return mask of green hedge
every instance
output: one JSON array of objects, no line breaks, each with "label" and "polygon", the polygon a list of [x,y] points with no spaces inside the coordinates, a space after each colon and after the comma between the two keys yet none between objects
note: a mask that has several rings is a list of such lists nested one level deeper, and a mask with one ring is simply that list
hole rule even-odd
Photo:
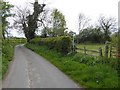
[{"label": "green hedge", "polygon": [[30,43],[35,44],[39,44],[39,43],[41,39],[41,37],[37,36],[35,38],[30,41]]},{"label": "green hedge", "polygon": [[71,38],[67,36],[62,36],[60,37],[55,37],[41,38],[41,39],[39,43],[40,45],[44,45],[48,47],[49,49],[53,49],[58,50],[56,51],[63,53],[61,54],[66,54],[70,52],[71,51],[71,47],[72,43]]}]

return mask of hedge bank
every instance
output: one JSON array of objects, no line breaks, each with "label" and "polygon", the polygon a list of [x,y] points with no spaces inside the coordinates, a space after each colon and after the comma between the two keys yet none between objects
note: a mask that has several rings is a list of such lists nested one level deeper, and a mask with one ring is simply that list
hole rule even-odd
[{"label": "hedge bank", "polygon": [[41,45],[46,46],[50,49],[53,49],[58,50],[56,51],[63,53],[61,54],[66,54],[70,52],[71,51],[72,39],[70,37],[66,36],[62,36],[58,37],[51,37],[43,38],[37,37],[30,41],[32,42],[30,43],[37,44]]}]

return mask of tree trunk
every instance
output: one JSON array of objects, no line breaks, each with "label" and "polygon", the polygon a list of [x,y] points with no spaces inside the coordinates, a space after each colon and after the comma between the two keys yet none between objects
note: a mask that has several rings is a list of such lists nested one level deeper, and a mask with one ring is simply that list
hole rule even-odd
[{"label": "tree trunk", "polygon": [[5,34],[6,33],[2,32],[3,39],[6,39]]}]

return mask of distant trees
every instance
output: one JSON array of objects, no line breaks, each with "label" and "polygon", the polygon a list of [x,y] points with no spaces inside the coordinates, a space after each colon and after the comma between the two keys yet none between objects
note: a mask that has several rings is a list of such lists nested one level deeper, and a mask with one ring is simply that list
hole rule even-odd
[{"label": "distant trees", "polygon": [[5,40],[5,34],[8,35],[7,28],[9,24],[9,21],[8,23],[7,18],[12,16],[13,15],[10,11],[13,6],[14,5],[9,4],[9,3],[4,1],[0,1],[0,8],[2,21],[2,36]]},{"label": "distant trees", "polygon": [[[41,30],[41,36],[45,38],[45,37],[52,36],[50,37],[60,36],[69,35],[71,34],[64,30],[68,29],[66,28],[66,24],[65,17],[58,9],[51,10],[51,12],[48,8],[48,10],[44,10],[45,4],[38,4],[37,0],[36,1],[30,9],[26,8],[17,7],[17,10],[15,11],[14,22],[15,20],[14,24],[15,28],[18,28],[24,32],[25,36],[26,37],[28,42],[36,36],[36,32],[39,30]],[[77,44],[78,43],[83,42],[87,42],[102,43],[106,41],[110,41],[111,39],[111,32],[115,30],[116,30],[116,21],[115,19],[111,17],[107,18],[108,17],[102,16],[100,17],[97,23],[97,26],[90,26],[89,23],[90,19],[88,18],[83,14],[79,14],[78,21],[79,29],[79,33],[76,37]],[[6,18],[12,16],[12,15],[10,12],[10,10],[13,6],[6,2],[4,2],[0,1],[2,8],[0,8],[2,11],[2,34],[3,38],[5,38],[5,34],[7,34],[6,27],[9,24]],[[31,13],[31,8],[33,8],[33,10]]]},{"label": "distant trees", "polygon": [[[85,42],[98,43],[104,43],[106,41],[111,41],[111,32],[115,31],[116,29],[116,22],[115,18],[110,17],[108,18],[104,16],[101,16],[98,20],[97,25],[93,27],[94,26],[89,26],[82,29],[83,30],[80,29],[82,20],[83,19],[79,20],[79,28],[80,32],[79,33],[76,37],[77,44],[78,43],[83,42],[81,43]],[[86,20],[84,20],[84,23],[87,23],[87,21],[89,21],[86,17]],[[79,17],[79,19],[83,17],[81,14]],[[85,24],[83,24],[82,28],[83,27],[84,27]]]},{"label": "distant trees", "polygon": [[97,43],[102,43],[103,41],[103,36],[102,38],[103,34],[103,33],[100,29],[100,28],[95,27],[97,28],[90,27],[88,28],[82,30],[84,31],[81,31],[79,35],[76,37],[80,37],[76,39],[80,40],[79,41],[79,43],[83,42],[82,43],[86,42]]}]

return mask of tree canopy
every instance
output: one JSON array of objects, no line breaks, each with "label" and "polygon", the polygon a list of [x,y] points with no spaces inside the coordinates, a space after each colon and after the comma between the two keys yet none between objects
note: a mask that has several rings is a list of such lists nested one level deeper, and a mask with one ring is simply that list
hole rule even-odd
[{"label": "tree canopy", "polygon": [[7,18],[12,16],[13,15],[10,11],[13,6],[14,5],[9,4],[9,3],[4,1],[0,1],[0,8],[2,20],[2,36],[5,40],[5,34],[8,34],[7,29],[8,24],[9,26],[9,21],[8,23]]},{"label": "tree canopy", "polygon": [[53,36],[63,36],[64,34],[64,32],[66,28],[66,23],[64,15],[59,11],[57,10],[59,9],[55,9],[55,11],[54,9],[52,14],[53,24]]}]

